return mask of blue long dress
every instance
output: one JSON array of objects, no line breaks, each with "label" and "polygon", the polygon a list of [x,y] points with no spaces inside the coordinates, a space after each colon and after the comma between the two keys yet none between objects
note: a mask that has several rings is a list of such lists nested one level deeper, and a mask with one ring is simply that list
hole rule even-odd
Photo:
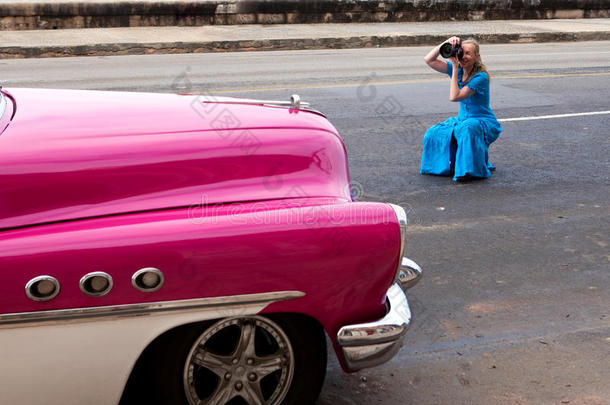
[{"label": "blue long dress", "polygon": [[[489,79],[485,72],[476,73],[466,86],[475,93],[460,102],[459,116],[450,118],[428,129],[423,140],[423,149],[420,174],[450,175],[453,163],[454,174],[453,181],[470,176],[488,179],[495,168],[489,163],[488,154],[488,146],[498,138],[502,130],[501,126],[489,105],[490,98]],[[462,68],[458,67],[458,87],[462,89]],[[447,75],[452,76],[452,63],[447,61]],[[455,153],[454,162],[451,161]]]}]

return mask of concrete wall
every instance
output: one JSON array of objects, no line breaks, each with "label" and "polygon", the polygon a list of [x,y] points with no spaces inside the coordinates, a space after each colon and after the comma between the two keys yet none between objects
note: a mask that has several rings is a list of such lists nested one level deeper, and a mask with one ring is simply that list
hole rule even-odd
[{"label": "concrete wall", "polygon": [[320,23],[432,21],[457,20],[525,19],[572,18],[610,18],[610,0],[388,0],[384,1],[362,0],[235,0],[231,1],[209,0],[135,0],[125,1],[107,0],[87,1],[54,0],[40,1],[18,1],[0,2],[0,30],[47,29],[148,26],[198,26],[202,25]]}]

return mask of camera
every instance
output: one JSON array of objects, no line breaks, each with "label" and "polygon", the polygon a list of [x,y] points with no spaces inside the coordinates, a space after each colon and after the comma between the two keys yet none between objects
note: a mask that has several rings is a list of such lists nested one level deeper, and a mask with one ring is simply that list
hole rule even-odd
[{"label": "camera", "polygon": [[459,43],[455,46],[448,42],[445,43],[440,46],[440,55],[444,58],[446,59],[457,55],[458,60],[461,60],[463,56],[463,50],[461,46]]}]

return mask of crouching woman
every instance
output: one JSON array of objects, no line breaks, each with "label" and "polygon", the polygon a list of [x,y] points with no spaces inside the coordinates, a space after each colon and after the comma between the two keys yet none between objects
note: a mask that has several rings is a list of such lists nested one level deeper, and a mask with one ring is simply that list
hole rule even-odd
[{"label": "crouching woman", "polygon": [[423,149],[420,174],[453,175],[453,180],[457,181],[468,177],[489,178],[494,168],[489,162],[487,147],[500,136],[502,128],[490,106],[489,74],[481,60],[478,43],[472,39],[462,41],[457,37],[452,37],[446,40],[455,47],[460,43],[463,53],[459,59],[457,55],[450,57],[448,62],[438,59],[441,45],[436,47],[426,55],[425,60],[430,67],[439,72],[448,74],[451,79],[450,90],[450,102],[460,102],[458,117],[452,117],[428,129],[423,140]]}]

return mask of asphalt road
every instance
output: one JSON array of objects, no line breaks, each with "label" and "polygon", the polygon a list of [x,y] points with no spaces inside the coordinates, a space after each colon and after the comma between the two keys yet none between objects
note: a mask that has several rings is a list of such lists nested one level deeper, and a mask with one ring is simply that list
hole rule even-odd
[{"label": "asphalt road", "polygon": [[424,279],[408,293],[415,318],[399,356],[383,366],[350,375],[342,374],[335,361],[330,363],[327,379],[319,404],[533,404],[610,405],[610,127],[610,42],[482,46],[482,55],[492,75],[492,107],[501,119],[598,112],[606,114],[505,121],[503,134],[490,150],[490,159],[497,168],[491,179],[457,184],[447,178],[418,175],[422,137],[427,127],[457,112],[457,105],[448,101],[448,79],[426,68],[422,60],[428,48],[403,48],[252,53],[11,60],[0,61],[2,84],[7,87],[48,87],[203,93],[286,100],[295,91],[327,115],[344,137],[357,199],[396,202],[408,209],[409,223],[407,253],[425,269]]}]

